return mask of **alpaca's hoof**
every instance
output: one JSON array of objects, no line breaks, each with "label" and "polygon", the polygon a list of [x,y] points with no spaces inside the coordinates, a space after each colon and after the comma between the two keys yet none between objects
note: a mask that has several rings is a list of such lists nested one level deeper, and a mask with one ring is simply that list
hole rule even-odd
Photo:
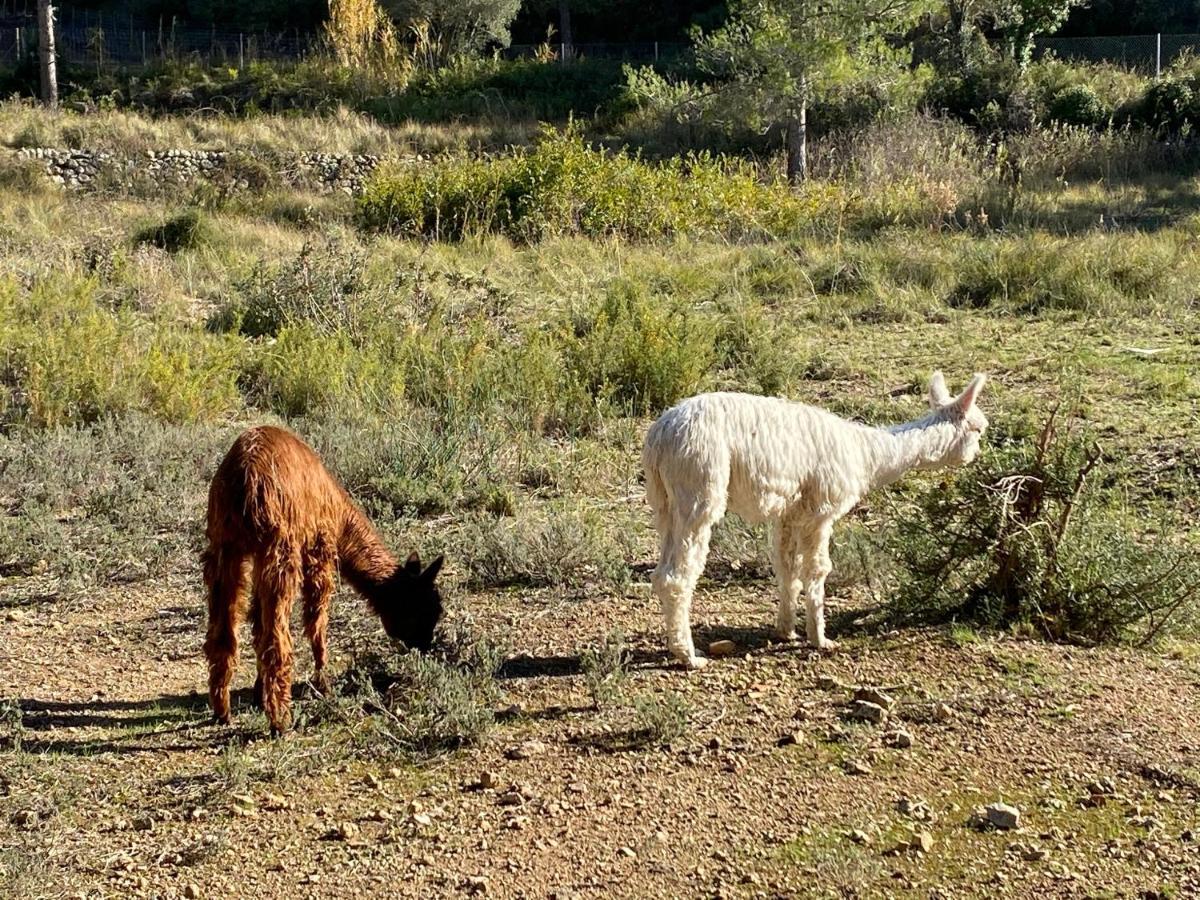
[{"label": "alpaca's hoof", "polygon": [[215,724],[219,725],[228,726],[231,724],[231,716],[228,712],[224,714],[214,714],[213,719]]},{"label": "alpaca's hoof", "polygon": [[839,642],[829,639],[825,639],[816,643],[816,649],[822,653],[827,654],[831,654],[837,651],[840,647]]},{"label": "alpaca's hoof", "polygon": [[776,639],[781,642],[788,643],[794,643],[798,641],[799,637],[797,633],[794,629],[787,630],[777,627],[775,634]]},{"label": "alpaca's hoof", "polygon": [[685,667],[691,671],[697,671],[706,667],[710,661],[708,658],[700,656],[692,656],[682,660]]},{"label": "alpaca's hoof", "polygon": [[313,677],[312,686],[316,693],[323,698],[328,697],[331,692],[328,680],[323,674]]}]

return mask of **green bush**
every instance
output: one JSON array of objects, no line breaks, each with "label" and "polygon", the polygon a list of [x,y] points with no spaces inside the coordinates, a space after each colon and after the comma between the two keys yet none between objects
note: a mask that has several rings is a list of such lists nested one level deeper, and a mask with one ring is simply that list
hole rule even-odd
[{"label": "green bush", "polygon": [[274,337],[287,325],[306,323],[322,334],[345,331],[360,345],[394,312],[392,306],[367,289],[363,275],[368,261],[363,251],[330,242],[322,247],[307,243],[294,259],[276,265],[259,261],[247,275],[235,281],[226,300],[210,315],[208,324],[211,330],[235,332],[252,337]]},{"label": "green bush", "polygon": [[[1090,106],[1092,102],[1087,97],[1095,97],[1100,106],[1111,114],[1136,102],[1143,95],[1150,81],[1142,73],[1109,63],[1087,63],[1073,60],[1067,61],[1049,55],[1029,65],[1025,73],[1025,81],[1041,111],[1041,118],[1094,127],[1098,124],[1103,125],[1107,119],[1096,122],[1078,121],[1072,118],[1062,119],[1055,116],[1052,109],[1057,97],[1078,91],[1080,100],[1074,102]],[[1070,115],[1070,110],[1063,110],[1064,114]]]},{"label": "green bush", "polygon": [[1151,638],[1167,628],[1193,622],[1200,589],[1200,570],[1193,553],[1157,534],[1152,524],[1138,520],[1120,497],[1103,490],[1105,460],[1091,433],[1076,419],[1063,421],[1055,411],[1036,433],[992,437],[990,449],[953,482],[927,490],[914,509],[901,516],[893,537],[894,552],[902,563],[902,585],[890,609],[897,621],[971,621],[993,626],[1029,625],[1051,639],[1090,642]]},{"label": "green bush", "polygon": [[1070,242],[1041,236],[1016,239],[977,239],[964,244],[945,299],[952,307],[987,308],[1025,314],[1037,314],[1054,311],[1100,313],[1118,309],[1152,311],[1187,296],[1178,276],[1192,268],[1192,257],[1183,246],[1167,241],[1157,241],[1146,236],[1097,234]]},{"label": "green bush", "polygon": [[564,337],[566,365],[569,377],[579,384],[596,400],[613,403],[638,415],[659,412],[697,390],[716,359],[715,322],[680,303],[652,297],[643,286],[627,281],[614,282],[599,306],[578,316],[573,335]]},{"label": "green bush", "polygon": [[1066,125],[1101,127],[1109,121],[1112,115],[1112,110],[1106,106],[1093,88],[1085,84],[1064,88],[1053,97],[1049,105],[1048,113],[1050,120]]},{"label": "green bush", "polygon": [[624,634],[619,629],[606,634],[599,645],[586,648],[580,654],[580,665],[584,675],[584,681],[593,702],[593,707],[598,710],[621,697],[628,675],[629,653]]},{"label": "green bush", "polygon": [[361,752],[374,756],[401,755],[421,759],[478,743],[494,723],[494,708],[500,697],[495,680],[500,661],[497,650],[481,640],[464,646],[456,636],[453,643],[434,654],[414,653],[366,656],[338,680],[333,699],[322,701],[316,710],[302,707],[296,723],[301,726],[332,719],[350,725]]},{"label": "green bush", "polygon": [[140,411],[174,422],[213,420],[242,406],[237,383],[246,356],[241,340],[209,335],[178,323],[142,318],[127,309],[114,310],[100,300],[97,281],[63,276],[37,280],[26,290],[11,279],[0,283],[0,383],[5,386],[0,412],[5,420],[42,427],[93,422],[110,415]]},{"label": "green bush", "polygon": [[166,218],[159,222],[147,225],[137,231],[133,238],[134,244],[148,244],[171,253],[196,249],[210,240],[211,228],[203,213],[196,209],[188,209]]},{"label": "green bush", "polygon": [[601,516],[587,511],[564,507],[553,510],[549,515],[523,516],[502,519],[477,517],[465,520],[457,539],[459,547],[457,556],[467,568],[467,584],[474,588],[514,587],[583,587],[599,585],[611,590],[624,590],[629,581],[628,557],[632,551],[627,533]]},{"label": "green bush", "polygon": [[376,351],[355,348],[346,332],[321,333],[312,323],[303,322],[281,328],[276,341],[258,349],[256,370],[251,397],[284,416],[302,416],[337,408],[347,414],[356,410],[393,411],[403,399],[404,389],[403,374]]},{"label": "green bush", "polygon": [[1139,121],[1161,133],[1174,134],[1200,126],[1200,84],[1193,83],[1193,79],[1177,79],[1169,77],[1150,85],[1135,114]]},{"label": "green bush", "polygon": [[389,168],[376,174],[359,200],[359,223],[367,229],[453,241],[475,233],[499,233],[524,242],[568,233],[597,237],[615,235],[639,241],[676,234],[717,235],[732,238],[787,235],[813,223],[838,206],[843,194],[834,186],[819,186],[797,194],[780,183],[763,183],[750,167],[701,155],[653,165],[623,151],[614,153],[586,145],[574,125],[562,133],[546,130],[533,151],[492,159],[445,158],[429,166]]}]

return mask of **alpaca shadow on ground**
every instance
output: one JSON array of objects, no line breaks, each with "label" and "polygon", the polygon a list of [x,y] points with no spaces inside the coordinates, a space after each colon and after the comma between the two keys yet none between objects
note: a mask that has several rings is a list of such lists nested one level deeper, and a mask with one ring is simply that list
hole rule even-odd
[{"label": "alpaca shadow on ground", "polygon": [[[0,610],[10,610],[14,611],[24,608],[31,608],[39,606],[65,602],[68,598],[65,594],[54,591],[11,596],[0,598]],[[0,578],[5,574],[0,570]]]},{"label": "alpaca shadow on ground", "polygon": [[631,728],[615,732],[596,733],[574,737],[568,741],[571,745],[592,749],[603,753],[618,754],[643,751],[655,746],[664,746],[663,742],[655,738],[653,732],[647,728]]},{"label": "alpaca shadow on ground", "polygon": [[23,728],[28,731],[50,731],[61,728],[110,727],[129,727],[144,728],[197,719],[207,711],[207,698],[194,692],[189,694],[164,696],[143,700],[99,699],[91,701],[48,701],[33,699],[21,699],[16,702],[21,709]]},{"label": "alpaca shadow on ground", "polygon": [[[729,626],[714,624],[693,627],[693,634],[697,649],[702,654],[706,654],[709,644],[716,641],[729,640],[735,645],[734,656],[747,653],[773,655],[777,654],[814,653],[814,649],[802,638],[794,642],[781,641],[775,634],[773,626],[765,622],[757,626]],[[879,618],[880,607],[861,608],[827,611],[826,630],[829,637],[836,640],[876,635],[885,629]],[[802,632],[804,622],[801,618],[800,627]]]},{"label": "alpaca shadow on ground", "polygon": [[[564,655],[532,656],[525,654],[518,654],[508,659],[499,667],[496,677],[501,680],[511,680],[544,677],[565,677],[583,675],[582,658],[578,655]],[[631,668],[643,669],[670,668],[672,663],[665,649],[656,651],[635,648],[626,651],[626,665]]]},{"label": "alpaca shadow on ground", "polygon": [[[139,700],[101,699],[90,701],[49,701],[30,698],[15,701],[21,712],[21,749],[33,753],[52,752],[75,756],[87,756],[108,752],[122,754],[196,751],[225,745],[242,733],[237,727],[212,729],[214,724],[206,695],[194,692]],[[247,715],[256,709],[251,687],[232,692],[235,717]],[[110,733],[102,735],[60,735],[60,729],[105,729]],[[293,686],[293,699],[300,699],[309,688],[304,681]],[[181,735],[192,736],[195,740],[177,741]]]},{"label": "alpaca shadow on ground", "polygon": [[[220,735],[207,735],[199,740],[179,740],[181,736],[198,737],[211,723],[206,697],[197,693],[169,695],[143,700],[48,701],[33,699],[21,699],[16,701],[22,713],[20,729],[22,750],[32,753],[57,753],[74,756],[89,756],[101,753],[127,754],[173,752],[207,749],[222,742]],[[108,733],[92,736],[60,733],[67,729],[105,729]]]}]

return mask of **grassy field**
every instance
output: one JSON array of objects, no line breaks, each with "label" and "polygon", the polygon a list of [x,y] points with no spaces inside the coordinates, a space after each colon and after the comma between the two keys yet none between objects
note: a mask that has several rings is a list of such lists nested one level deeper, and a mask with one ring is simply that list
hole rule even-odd
[{"label": "grassy field", "polygon": [[[1138,553],[1193,552],[1200,471],[1200,177],[1188,155],[1133,132],[1034,131],[996,154],[948,123],[920,119],[830,141],[813,180],[796,195],[750,170],[653,168],[631,157],[599,156],[560,133],[516,157],[466,162],[457,151],[375,183],[391,204],[301,192],[272,181],[232,196],[138,185],[68,193],[14,160],[0,160],[0,575],[0,893],[183,896],[449,891],[669,894],[896,894],[1106,896],[1196,888],[1197,731],[1179,707],[1197,683],[1193,601],[1134,610],[1109,637],[1117,647],[1083,649],[1034,641],[1054,624],[1033,614],[994,629],[977,621],[908,626],[903,521],[921,521],[930,495],[967,496],[971,470],[915,478],[866,502],[835,532],[834,632],[846,649],[831,661],[769,644],[770,576],[764,533],[731,520],[720,527],[699,603],[699,634],[734,639],[739,655],[694,678],[668,668],[646,582],[656,553],[637,462],[645,425],[680,397],[716,388],[779,394],[878,424],[920,416],[929,372],[940,367],[953,388],[986,371],[987,456],[1014,459],[1057,407],[1104,450],[1087,508],[1123,536],[1118,544],[1082,544],[1080,567],[1103,576]],[[356,598],[339,596],[332,636],[338,696],[301,701],[297,732],[275,743],[245,700],[232,733],[206,724],[201,645],[203,602],[197,564],[207,479],[241,427],[283,421],[315,445],[399,551],[445,552],[450,624],[443,650],[426,665],[392,655]],[[361,118],[149,119],[128,112],[54,117],[14,104],[0,106],[0,135],[9,145],[70,144],[128,151],[176,146],[409,154],[419,141]],[[917,736],[911,750],[889,750],[887,730],[841,723],[846,684],[887,686],[900,700],[892,721]],[[1001,798],[1020,805],[1031,824],[1013,839],[967,826],[972,807]],[[392,213],[467,208],[450,241]],[[643,216],[646,184],[673,193],[670,219]],[[1100,776],[1116,778],[1119,797],[1077,806]],[[934,851],[891,853],[913,831],[932,831]],[[900,794],[928,801],[930,819],[894,812]],[[495,212],[496,184],[522,217]],[[707,177],[705,209],[684,202]],[[844,686],[812,688],[822,674]]]}]

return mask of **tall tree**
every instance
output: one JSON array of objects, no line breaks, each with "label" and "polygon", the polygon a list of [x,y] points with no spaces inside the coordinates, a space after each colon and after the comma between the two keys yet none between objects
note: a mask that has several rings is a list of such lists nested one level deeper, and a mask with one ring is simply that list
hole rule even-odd
[{"label": "tall tree", "polygon": [[43,103],[54,109],[58,104],[58,92],[55,53],[54,24],[54,11],[51,0],[38,0],[39,50],[41,78],[41,95]]},{"label": "tall tree", "polygon": [[491,42],[506,46],[510,43],[510,26],[520,7],[521,0],[383,0],[383,5],[402,28],[427,28],[430,37],[436,46],[439,63],[453,57],[479,50]]},{"label": "tall tree", "polygon": [[1031,60],[1035,37],[1055,32],[1064,24],[1073,8],[1087,5],[1088,0],[993,0],[989,10],[997,29],[1004,39],[1005,49],[1020,66],[1024,66]]},{"label": "tall tree", "polygon": [[908,50],[898,51],[888,45],[886,38],[906,31],[930,5],[928,0],[737,0],[731,6],[730,19],[722,28],[697,40],[697,55],[700,66],[723,83],[722,91],[740,107],[766,123],[781,125],[786,136],[788,181],[795,183],[807,178],[807,112],[810,105],[838,85],[872,67],[900,65],[908,60]]}]

